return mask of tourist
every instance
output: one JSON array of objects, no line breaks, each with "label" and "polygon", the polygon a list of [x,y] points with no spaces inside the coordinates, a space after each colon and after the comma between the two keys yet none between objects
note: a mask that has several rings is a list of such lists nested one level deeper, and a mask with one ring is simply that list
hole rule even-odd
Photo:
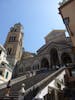
[{"label": "tourist", "polygon": [[9,80],[7,84],[6,91],[6,96],[9,96],[10,94],[11,84],[11,80]]}]

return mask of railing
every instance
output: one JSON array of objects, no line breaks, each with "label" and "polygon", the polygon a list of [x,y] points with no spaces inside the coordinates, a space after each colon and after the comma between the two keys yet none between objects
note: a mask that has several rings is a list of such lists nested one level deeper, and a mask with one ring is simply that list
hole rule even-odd
[{"label": "railing", "polygon": [[64,67],[58,70],[52,74],[50,75],[46,78],[36,84],[25,91],[25,96],[26,100],[32,100],[33,96],[34,98],[38,92],[46,86],[53,80],[64,70],[66,69]]},{"label": "railing", "polygon": [[[27,74],[24,75],[19,77],[11,80],[11,85],[15,84],[26,79],[27,79],[28,75],[27,77]],[[0,84],[0,89],[6,88],[7,84],[7,82],[4,82],[6,83]],[[31,76],[34,76],[34,72],[33,75]],[[29,77],[31,77],[30,75]],[[30,72],[30,74],[31,74],[31,73]]]},{"label": "railing", "polygon": [[[35,97],[38,92],[46,86],[53,80],[56,78],[54,77],[57,77],[65,68],[64,67],[51,74],[45,78],[41,81],[35,84],[31,87],[26,90],[25,92],[25,96],[23,96],[27,99],[25,100],[30,100],[34,97]],[[21,81],[26,79],[26,75],[22,76],[18,78],[12,80],[11,83],[12,85],[17,83]],[[2,89],[6,87],[7,83],[6,83],[2,85],[0,85],[0,89]],[[18,96],[13,97],[15,96],[9,96],[9,98],[13,98],[17,98]],[[3,98],[2,96],[1,98]],[[11,99],[9,99],[7,99],[9,100]],[[35,81],[35,80],[34,79],[34,81]],[[5,98],[5,97],[4,96],[4,98]],[[13,100],[15,99],[12,99]]]},{"label": "railing", "polygon": [[0,96],[0,100],[18,100],[18,96],[2,96],[1,98]]},{"label": "railing", "polygon": [[[12,85],[21,81],[25,79],[26,79],[26,75],[19,77],[11,80],[11,85]],[[6,88],[7,84],[7,83],[7,82],[0,85],[0,89]]]}]

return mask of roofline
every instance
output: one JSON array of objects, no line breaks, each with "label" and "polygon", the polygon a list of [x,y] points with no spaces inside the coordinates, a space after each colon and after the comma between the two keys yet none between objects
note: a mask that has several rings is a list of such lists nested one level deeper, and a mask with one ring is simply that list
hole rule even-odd
[{"label": "roofline", "polygon": [[53,43],[59,45],[65,45],[70,47],[69,43],[68,45],[66,41],[66,45],[64,42],[64,44],[56,42],[51,42],[46,45],[45,46],[45,47],[41,49],[41,48],[37,50],[37,52],[38,54],[40,50],[40,53],[42,51],[48,47],[49,45]]},{"label": "roofline", "polygon": [[[61,16],[63,21],[64,17],[62,13],[62,10],[61,9],[65,6],[74,1],[75,0],[70,0],[68,1],[62,5],[57,9],[59,9],[59,13]],[[74,34],[72,33],[70,27],[68,31],[68,29],[66,25],[65,26],[66,28],[69,33],[70,35],[71,33],[71,36]],[[70,33],[69,31],[70,29]],[[64,24],[64,21],[63,22]]]},{"label": "roofline", "polygon": [[44,38],[46,39],[49,35],[50,34],[54,32],[66,32],[66,30],[64,29],[60,30],[62,29],[59,29],[55,30],[57,29],[53,30],[47,34]]},{"label": "roofline", "polygon": [[73,1],[75,0],[70,0],[68,1],[63,4],[58,8],[60,12],[60,9],[67,5]]}]

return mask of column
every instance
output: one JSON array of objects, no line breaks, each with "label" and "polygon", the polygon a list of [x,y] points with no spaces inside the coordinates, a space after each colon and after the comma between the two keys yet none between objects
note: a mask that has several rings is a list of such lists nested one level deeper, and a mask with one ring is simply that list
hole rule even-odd
[{"label": "column", "polygon": [[55,100],[58,100],[58,95],[57,90],[53,90],[55,91]]}]

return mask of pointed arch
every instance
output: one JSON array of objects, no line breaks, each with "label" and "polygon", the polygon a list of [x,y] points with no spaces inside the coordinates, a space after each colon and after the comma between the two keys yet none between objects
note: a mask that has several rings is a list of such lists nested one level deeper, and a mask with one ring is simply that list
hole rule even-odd
[{"label": "pointed arch", "polygon": [[62,52],[61,58],[62,64],[72,63],[72,60],[69,54],[69,53],[64,52],[63,54]]},{"label": "pointed arch", "polygon": [[41,68],[49,68],[49,63],[47,58],[43,58],[41,61]]}]

